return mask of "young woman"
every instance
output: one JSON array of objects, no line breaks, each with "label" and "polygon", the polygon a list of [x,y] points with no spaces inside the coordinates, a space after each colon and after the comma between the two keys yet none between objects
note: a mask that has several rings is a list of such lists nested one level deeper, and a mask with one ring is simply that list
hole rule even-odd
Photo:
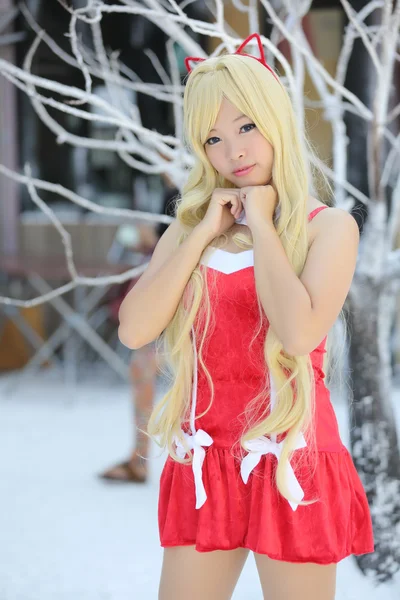
[{"label": "young woman", "polygon": [[337,563],[348,555],[374,551],[370,514],[366,496],[348,450],[342,443],[325,379],[323,360],[328,333],[341,311],[354,274],[359,238],[356,221],[345,211],[325,205],[308,194],[311,186],[305,140],[300,137],[290,99],[277,75],[266,64],[260,39],[256,35],[261,55],[257,58],[242,53],[247,41],[233,54],[199,61],[188,77],[184,98],[185,131],[196,159],[177,207],[176,218],[158,244],[148,268],[120,307],[120,341],[135,349],[161,336],[172,373],[172,386],[151,415],[147,432],[170,451],[160,480],[159,527],[164,554],[159,600],[229,600],[250,550],[254,552],[265,600],[334,600]]}]

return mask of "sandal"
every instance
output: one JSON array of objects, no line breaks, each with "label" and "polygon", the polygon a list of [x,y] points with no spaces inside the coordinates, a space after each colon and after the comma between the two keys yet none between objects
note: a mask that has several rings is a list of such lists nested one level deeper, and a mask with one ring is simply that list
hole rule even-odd
[{"label": "sandal", "polygon": [[126,482],[145,483],[147,479],[147,474],[145,468],[134,460],[130,460],[118,464],[100,474],[99,477],[109,481]]}]

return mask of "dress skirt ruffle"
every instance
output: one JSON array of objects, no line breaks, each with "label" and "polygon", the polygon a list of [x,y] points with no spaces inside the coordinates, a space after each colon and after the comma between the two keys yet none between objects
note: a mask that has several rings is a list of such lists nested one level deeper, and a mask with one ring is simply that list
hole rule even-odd
[{"label": "dress skirt ruffle", "polygon": [[200,509],[195,509],[195,490],[193,472],[190,464],[181,464],[168,456],[161,476],[159,503],[159,533],[162,547],[193,545],[200,552],[245,548],[277,560],[300,563],[309,562],[324,564],[336,563],[352,554],[358,555],[373,552],[374,544],[370,514],[366,495],[351,457],[345,446],[338,452],[318,451],[316,471],[311,470],[307,459],[296,465],[296,475],[305,493],[304,501],[318,498],[317,502],[306,506],[298,506],[294,512],[288,502],[278,491],[275,483],[276,457],[270,454],[263,457],[250,476],[248,483],[244,484],[240,474],[240,463],[232,454],[230,449],[210,446],[203,467],[203,478],[208,500]]}]

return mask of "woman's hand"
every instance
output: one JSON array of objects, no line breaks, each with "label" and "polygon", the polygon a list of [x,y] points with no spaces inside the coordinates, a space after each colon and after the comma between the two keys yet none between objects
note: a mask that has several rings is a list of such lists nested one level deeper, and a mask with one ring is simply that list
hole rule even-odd
[{"label": "woman's hand", "polygon": [[245,210],[247,224],[251,230],[252,228],[266,223],[273,224],[273,218],[279,199],[276,189],[271,185],[267,185],[265,186],[250,186],[239,189],[240,199]]},{"label": "woman's hand", "polygon": [[199,225],[206,230],[210,237],[210,241],[222,234],[232,227],[236,220],[240,215],[242,211],[242,203],[240,199],[240,189],[232,188],[225,189],[223,188],[216,188],[212,194],[206,214]]}]

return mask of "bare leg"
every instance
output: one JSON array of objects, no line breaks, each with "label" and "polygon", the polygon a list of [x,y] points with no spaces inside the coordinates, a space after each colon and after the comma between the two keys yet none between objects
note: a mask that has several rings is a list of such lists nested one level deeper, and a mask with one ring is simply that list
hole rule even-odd
[{"label": "bare leg", "polygon": [[314,563],[293,563],[275,560],[271,559],[265,555],[254,553],[255,559],[265,600],[334,600],[336,587],[336,571],[337,565],[334,563],[327,565],[321,565]]},{"label": "bare leg", "polygon": [[147,470],[147,459],[149,454],[150,444],[150,439],[145,433],[147,425],[153,406],[155,393],[157,370],[157,365],[155,349],[153,344],[149,344],[135,352],[131,365],[131,377],[134,400],[134,428],[136,432],[136,443],[131,458],[141,469],[146,476]]},{"label": "bare leg", "polygon": [[101,474],[102,478],[115,481],[129,481],[143,484],[147,478],[148,464],[147,460],[150,447],[150,441],[147,435],[142,432],[146,430],[148,420],[152,410],[155,393],[157,370],[157,362],[154,344],[150,344],[135,351],[131,360],[130,373],[132,386],[133,414],[133,429],[136,433],[136,442],[129,459],[112,467]]},{"label": "bare leg", "polygon": [[179,546],[181,547],[165,548],[158,600],[210,600],[230,600],[248,555],[248,550],[241,548],[228,551],[219,550],[205,553],[197,552],[193,546]]}]

